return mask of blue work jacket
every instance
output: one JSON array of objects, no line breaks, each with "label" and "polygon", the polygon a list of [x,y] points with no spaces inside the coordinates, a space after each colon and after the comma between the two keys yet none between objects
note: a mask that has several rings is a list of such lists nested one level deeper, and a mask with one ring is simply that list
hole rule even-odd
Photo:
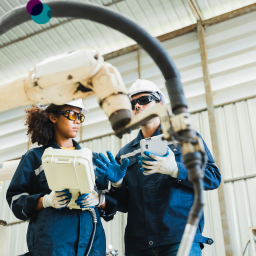
[{"label": "blue work jacket", "polygon": [[[8,189],[6,197],[9,205],[14,214],[18,219],[25,220],[29,220],[29,224],[27,234],[27,243],[29,251],[27,255],[46,256],[65,256],[84,256],[91,237],[93,227],[92,218],[89,212],[76,209],[72,209],[64,208],[60,210],[50,207],[35,211],[39,198],[51,193],[46,178],[43,168],[41,159],[44,152],[47,147],[60,148],[53,140],[46,146],[32,149],[22,156],[20,163],[15,173]],[[106,210],[104,211],[99,208],[95,208],[97,216],[97,223],[96,232],[93,245],[91,251],[90,256],[101,256],[106,254],[106,242],[105,235],[100,218],[103,217],[106,221],[111,220],[116,212],[117,204],[116,200],[106,194]],[[99,190],[107,189],[108,183],[105,177],[96,172],[96,185]],[[73,140],[74,145],[76,150],[81,149],[79,144]],[[93,153],[93,161],[100,158],[98,154]]]},{"label": "blue work jacket", "polygon": [[[179,171],[178,178],[174,178],[169,175],[160,174],[158,173],[146,176],[140,171],[141,166],[138,162],[138,156],[141,156],[140,141],[144,138],[140,129],[137,137],[121,149],[116,157],[116,161],[120,164],[127,158],[130,160],[129,164],[123,184],[121,188],[111,187],[111,195],[118,200],[118,210],[125,213],[128,212],[127,223],[125,234],[125,249],[127,254],[135,251],[144,250],[151,247],[177,243],[181,242],[181,240],[188,217],[194,198],[192,185],[188,178],[188,172],[183,163],[181,149],[178,144],[172,144],[168,145],[175,155],[175,159],[177,163]],[[204,190],[210,190],[215,189],[220,185],[221,179],[220,173],[209,150],[204,141],[204,145],[208,158],[204,180]],[[202,216],[195,237],[195,242],[199,242],[203,249],[203,243],[212,244],[213,240],[202,236],[204,225],[204,216]],[[152,136],[160,135],[160,126]]]}]

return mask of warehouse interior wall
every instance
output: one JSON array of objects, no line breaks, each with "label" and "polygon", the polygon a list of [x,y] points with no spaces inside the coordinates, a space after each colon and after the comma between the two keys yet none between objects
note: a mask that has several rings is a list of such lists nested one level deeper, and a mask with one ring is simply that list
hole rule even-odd
[{"label": "warehouse interior wall", "polygon": [[[221,172],[227,199],[232,241],[235,256],[241,256],[249,237],[248,227],[256,225],[256,203],[255,199],[256,189],[256,92],[256,23],[255,12],[253,12],[206,28],[205,32],[213,94],[223,168]],[[193,114],[196,130],[201,134],[209,148],[212,152],[208,116],[206,109],[205,95],[199,45],[196,31],[161,43],[174,61],[179,70],[186,97],[188,98],[189,109]],[[85,107],[89,108],[90,112],[86,115],[86,119],[77,138],[82,147],[87,147],[96,152],[105,152],[109,149],[114,154],[137,135],[138,129],[124,136],[122,140],[114,136],[108,120],[104,113],[99,106],[94,96],[84,100]],[[24,111],[28,106],[0,113],[0,162],[21,157],[29,148],[37,145],[30,145],[24,124],[25,115]],[[205,223],[204,236],[211,238],[215,241],[213,245],[206,245],[203,251],[203,256],[214,256],[225,255],[220,212],[217,190],[205,192]],[[127,88],[138,78],[138,57],[137,52],[132,52],[107,61],[120,70]],[[114,249],[118,249],[122,256],[124,249],[123,239],[126,222],[126,214],[117,213],[113,221],[103,223],[107,239],[107,244],[112,244]],[[163,77],[159,70],[145,51],[140,50],[140,62],[141,78],[150,80],[157,84],[168,99]],[[13,225],[9,227],[9,241],[8,256],[20,255],[27,250],[26,246],[25,237],[28,222]],[[5,193],[10,182],[3,182],[0,197],[0,218],[9,222],[18,221],[11,212],[5,200]],[[168,100],[166,107],[170,110],[170,104]]]}]

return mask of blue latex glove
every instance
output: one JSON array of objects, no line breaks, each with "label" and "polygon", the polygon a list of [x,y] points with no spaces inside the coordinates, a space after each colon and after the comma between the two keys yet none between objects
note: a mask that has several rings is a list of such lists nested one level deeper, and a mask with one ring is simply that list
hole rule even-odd
[{"label": "blue latex glove", "polygon": [[126,174],[127,168],[129,164],[129,159],[125,159],[124,162],[120,165],[117,163],[112,154],[110,151],[107,151],[107,153],[109,160],[107,159],[105,155],[101,153],[99,154],[102,158],[104,162],[104,163],[101,161],[97,159],[96,162],[97,166],[96,170],[107,178],[107,179],[113,183],[115,183],[119,181],[124,178],[125,174]]}]

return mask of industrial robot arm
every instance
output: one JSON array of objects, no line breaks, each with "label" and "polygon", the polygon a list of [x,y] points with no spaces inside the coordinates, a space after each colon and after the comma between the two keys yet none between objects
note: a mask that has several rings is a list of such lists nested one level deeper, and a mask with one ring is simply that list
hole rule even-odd
[{"label": "industrial robot arm", "polygon": [[87,47],[82,49],[49,58],[36,65],[34,69],[30,71],[26,77],[0,86],[1,93],[0,96],[0,111],[4,111],[12,108],[30,104],[41,103],[42,105],[52,103],[59,105],[65,104],[67,102],[80,98],[84,98],[96,93],[99,105],[103,108],[111,123],[114,130],[129,122],[132,116],[130,102],[126,94],[126,88],[118,70],[109,63],[104,62],[103,58],[98,51],[91,47]]}]

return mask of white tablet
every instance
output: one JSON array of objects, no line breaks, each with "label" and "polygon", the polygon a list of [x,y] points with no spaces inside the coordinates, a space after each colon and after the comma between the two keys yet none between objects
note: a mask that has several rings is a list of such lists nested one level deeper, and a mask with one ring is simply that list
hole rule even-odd
[{"label": "white tablet", "polygon": [[81,209],[74,201],[77,200],[78,194],[90,193],[93,191],[95,183],[95,178],[93,166],[92,161],[92,151],[86,148],[79,150],[74,150],[56,149],[49,147],[45,151],[42,157],[42,163],[48,184],[49,188],[54,191],[61,191],[68,188],[72,196],[71,200],[67,207],[71,209]]}]

